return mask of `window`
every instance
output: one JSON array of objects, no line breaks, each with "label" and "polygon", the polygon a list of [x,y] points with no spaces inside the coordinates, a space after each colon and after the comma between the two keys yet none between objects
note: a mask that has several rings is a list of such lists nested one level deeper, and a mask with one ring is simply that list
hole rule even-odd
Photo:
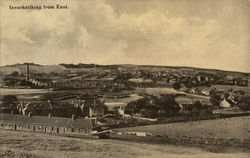
[{"label": "window", "polygon": [[74,128],[71,128],[71,132],[74,132]]},{"label": "window", "polygon": [[1,123],[1,127],[3,127],[3,123]]},{"label": "window", "polygon": [[30,125],[28,125],[27,128],[30,129]]},{"label": "window", "polygon": [[54,129],[54,127],[52,127],[51,130],[52,132]]}]

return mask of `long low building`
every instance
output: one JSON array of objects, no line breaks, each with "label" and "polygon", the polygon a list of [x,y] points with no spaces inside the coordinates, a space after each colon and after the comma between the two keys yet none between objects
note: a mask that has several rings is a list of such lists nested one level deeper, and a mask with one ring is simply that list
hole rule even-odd
[{"label": "long low building", "polygon": [[53,117],[49,116],[41,116],[21,115],[14,115],[10,114],[0,113],[0,129],[18,130],[27,131],[39,132],[50,133],[55,133],[68,135],[86,135],[90,134],[93,128],[94,122],[94,120],[88,119],[74,119],[74,117],[70,118]]}]

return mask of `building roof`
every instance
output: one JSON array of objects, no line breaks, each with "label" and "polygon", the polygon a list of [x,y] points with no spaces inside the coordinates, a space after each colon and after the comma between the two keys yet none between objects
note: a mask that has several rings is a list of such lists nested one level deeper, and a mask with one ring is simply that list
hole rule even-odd
[{"label": "building roof", "polygon": [[222,107],[227,108],[231,106],[229,102],[224,98],[221,102],[219,106]]},{"label": "building roof", "polygon": [[42,125],[51,126],[61,127],[74,128],[86,129],[90,129],[92,128],[92,124],[90,119],[79,119],[73,120],[70,118],[53,117],[43,116],[31,116],[31,117],[24,115],[14,115],[2,113],[0,113],[0,120],[13,122],[22,123]]}]

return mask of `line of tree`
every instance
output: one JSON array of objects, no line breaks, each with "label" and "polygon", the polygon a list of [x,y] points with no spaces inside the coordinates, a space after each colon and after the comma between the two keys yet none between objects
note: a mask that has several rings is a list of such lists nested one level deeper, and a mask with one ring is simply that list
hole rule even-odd
[{"label": "line of tree", "polygon": [[135,101],[130,102],[125,108],[125,113],[128,114],[134,115],[135,114],[139,114],[145,117],[153,118],[160,117],[168,117],[177,115],[180,109],[179,105],[176,102],[174,98],[174,95],[165,95],[158,97],[154,97],[154,96],[142,98]]}]

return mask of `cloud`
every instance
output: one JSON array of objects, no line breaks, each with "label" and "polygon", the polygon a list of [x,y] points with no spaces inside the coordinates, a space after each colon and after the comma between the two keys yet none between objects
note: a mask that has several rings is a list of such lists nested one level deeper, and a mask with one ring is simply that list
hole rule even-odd
[{"label": "cloud", "polygon": [[[213,68],[219,68],[245,71],[249,71],[241,61],[245,59],[247,54],[246,45],[247,38],[242,34],[237,34],[234,32],[247,32],[242,27],[231,25],[227,26],[221,18],[216,16],[201,17],[199,14],[190,16],[177,16],[170,13],[169,10],[155,9],[146,9],[137,13],[121,12],[118,14],[108,2],[103,0],[97,1],[86,1],[77,1],[67,2],[70,9],[66,10],[49,10],[31,11],[19,10],[13,11],[8,9],[9,2],[1,3],[1,31],[1,51],[1,65],[5,64],[30,61],[43,64],[53,64],[65,62],[71,62],[76,63],[80,62],[87,63],[112,64],[117,63],[172,65],[182,65]],[[233,14],[234,10],[233,5],[225,5],[222,10],[223,14]],[[211,9],[207,9],[207,14],[212,14]],[[29,3],[23,1],[22,4]],[[238,60],[232,60],[237,57]]]}]

